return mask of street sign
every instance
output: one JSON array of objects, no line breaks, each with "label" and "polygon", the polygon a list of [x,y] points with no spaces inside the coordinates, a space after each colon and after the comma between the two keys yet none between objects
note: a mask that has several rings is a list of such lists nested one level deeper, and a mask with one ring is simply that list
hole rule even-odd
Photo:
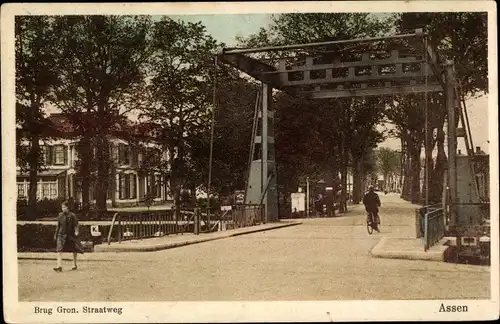
[{"label": "street sign", "polygon": [[101,234],[99,230],[99,226],[97,225],[91,225],[91,235],[94,236],[101,236]]},{"label": "street sign", "polygon": [[305,193],[291,193],[291,202],[292,212],[301,212],[305,211]]}]

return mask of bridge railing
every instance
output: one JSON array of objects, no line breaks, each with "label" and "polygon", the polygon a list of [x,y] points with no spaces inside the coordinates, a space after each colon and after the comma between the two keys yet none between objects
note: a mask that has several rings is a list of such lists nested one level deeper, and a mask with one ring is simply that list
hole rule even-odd
[{"label": "bridge railing", "polygon": [[424,237],[425,229],[425,215],[429,212],[442,208],[442,204],[433,204],[431,205],[427,205],[422,207],[415,210],[416,214],[415,220],[416,228],[416,238],[422,238]]},{"label": "bridge railing", "polygon": [[445,229],[445,216],[443,208],[438,208],[436,209],[428,210],[425,215],[424,220],[424,251],[426,251],[436,244],[444,237]]},{"label": "bridge railing", "polygon": [[114,214],[108,234],[107,241],[108,245],[113,241],[120,243],[126,240],[137,240],[175,234],[192,233],[197,234],[239,228],[258,225],[264,223],[264,212],[263,205],[256,205],[242,204],[209,209],[195,208],[192,211],[188,210],[182,210],[180,219],[176,218],[174,210],[145,212],[141,213],[129,213],[119,212]]},{"label": "bridge railing", "polygon": [[181,219],[176,219],[174,210],[156,211],[137,213],[121,213],[119,212],[114,214],[108,234],[107,241],[108,245],[113,241],[120,243],[126,240],[133,240],[157,237],[176,234],[191,233],[195,225],[194,217],[196,213],[189,211],[181,211]]},{"label": "bridge railing", "polygon": [[240,204],[242,205],[222,206],[220,210],[216,215],[216,222],[217,230],[225,230],[253,226],[261,224],[264,222],[264,212],[263,205],[255,204]]}]

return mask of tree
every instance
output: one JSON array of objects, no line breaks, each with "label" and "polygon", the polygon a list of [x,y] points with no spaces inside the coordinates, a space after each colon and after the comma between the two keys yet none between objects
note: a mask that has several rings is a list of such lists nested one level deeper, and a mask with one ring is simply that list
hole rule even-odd
[{"label": "tree", "polygon": [[[17,161],[23,171],[29,170],[29,179],[28,202],[31,207],[35,206],[37,198],[37,192],[38,172],[43,164],[43,159],[40,141],[48,137],[47,131],[50,127],[50,123],[48,122],[44,113],[44,106],[47,101],[51,87],[56,80],[56,74],[53,68],[54,59],[52,55],[55,41],[57,37],[53,27],[52,19],[42,16],[17,16],[15,20],[15,54],[16,76],[16,122],[19,128],[16,134]],[[22,147],[21,141],[25,137],[29,142],[28,147]]]},{"label": "tree", "polygon": [[377,170],[383,175],[384,181],[384,189],[387,190],[389,185],[391,181],[389,180],[393,174],[397,173],[399,166],[400,159],[399,154],[395,151],[391,149],[382,147],[376,151],[377,165]]},{"label": "tree", "polygon": [[[235,70],[226,66],[220,65],[218,69],[216,92],[215,119],[211,189],[215,192],[219,193],[219,197],[231,195],[236,190],[244,189],[248,174],[248,167],[252,130],[252,123],[254,116],[256,100],[259,89],[256,84],[241,78]],[[210,128],[207,128],[204,134],[190,144],[194,164],[193,168],[198,171],[203,180],[208,179],[210,147]],[[207,189],[207,182],[203,181],[200,188]]]},{"label": "tree", "polygon": [[[177,218],[180,214],[180,195],[182,187],[187,185],[189,180],[199,179],[199,175],[189,167],[190,159],[190,145],[194,139],[199,138],[210,125],[210,118],[213,107],[211,103],[211,94],[214,66],[213,55],[217,48],[216,41],[206,33],[205,27],[200,23],[186,23],[165,17],[154,25],[152,41],[153,54],[147,68],[149,78],[147,88],[151,104],[142,108],[141,116],[160,125],[161,144],[168,155],[169,169],[164,171],[174,190],[174,196]],[[190,189],[195,190],[196,181],[191,181]]]},{"label": "tree", "polygon": [[98,210],[106,210],[106,201],[109,184],[113,185],[114,177],[110,177],[112,167],[109,138],[111,132],[126,126],[126,115],[143,104],[144,66],[151,55],[150,46],[151,19],[143,16],[69,16],[57,18],[57,29],[60,33],[59,52],[62,58],[57,62],[60,73],[60,82],[54,91],[54,101],[62,111],[68,116],[80,135],[79,153],[81,163],[79,169],[82,181],[83,205],[86,210],[89,205],[89,191],[91,184],[90,180],[94,167],[97,173],[96,190],[96,205]]},{"label": "tree", "polygon": [[[353,172],[353,182],[352,203],[357,204],[361,201],[364,190],[363,181],[368,174],[372,173],[375,164],[372,151],[378,144],[383,141],[384,137],[382,133],[375,128],[379,122],[384,111],[384,107],[380,103],[378,98],[367,98],[367,101],[358,101],[354,108],[350,126],[347,130],[349,135],[349,150]],[[367,116],[375,116],[375,118],[367,118]]]},{"label": "tree", "polygon": [[[405,32],[411,29],[424,28],[429,35],[442,61],[447,60],[453,60],[455,64],[455,75],[462,89],[461,100],[487,92],[488,85],[487,74],[487,14],[479,11],[474,13],[405,13],[398,16],[396,22],[396,27],[399,32]],[[446,164],[446,155],[444,146],[445,133],[443,129],[447,114],[444,97],[440,94],[431,94],[428,99],[429,127],[427,131],[430,135],[424,145],[427,157],[426,164],[429,168],[429,201],[438,202],[441,196],[443,183],[443,177]],[[424,122],[420,119],[422,124],[418,127],[420,131],[419,140],[414,139],[410,144],[407,140],[408,136],[403,134],[402,143],[408,152],[413,151],[414,158],[406,158],[407,170],[413,169],[415,176],[420,164],[419,156],[425,132]],[[411,119],[417,114],[423,115],[422,107],[418,108],[414,105],[423,106],[423,100],[408,108],[412,110],[417,110]],[[410,186],[407,181],[403,191],[403,196],[410,195],[408,190]],[[437,147],[437,160],[433,161],[431,152]],[[417,185],[413,184],[412,200],[417,201],[415,189]],[[402,133],[407,133],[405,129],[401,128]]]}]

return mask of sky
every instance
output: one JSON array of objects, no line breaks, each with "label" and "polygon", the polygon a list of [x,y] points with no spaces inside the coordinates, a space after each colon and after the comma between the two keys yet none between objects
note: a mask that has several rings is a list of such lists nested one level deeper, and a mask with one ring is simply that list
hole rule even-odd
[{"label": "sky", "polygon": [[[246,37],[258,32],[262,27],[266,27],[271,21],[271,14],[229,14],[227,15],[193,15],[171,16],[170,17],[175,20],[179,19],[188,22],[195,22],[202,21],[208,32],[210,34],[217,40],[224,43],[229,47],[233,47],[237,45],[235,39],[237,36],[242,37]],[[154,18],[159,20],[159,15]]]}]

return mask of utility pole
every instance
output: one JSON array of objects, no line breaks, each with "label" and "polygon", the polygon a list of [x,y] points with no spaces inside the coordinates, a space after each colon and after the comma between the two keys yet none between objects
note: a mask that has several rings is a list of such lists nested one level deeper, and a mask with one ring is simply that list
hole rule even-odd
[{"label": "utility pole", "polygon": [[309,211],[310,205],[309,207],[310,201],[310,192],[309,177],[307,177],[306,180],[306,216],[308,219],[309,215]]}]

